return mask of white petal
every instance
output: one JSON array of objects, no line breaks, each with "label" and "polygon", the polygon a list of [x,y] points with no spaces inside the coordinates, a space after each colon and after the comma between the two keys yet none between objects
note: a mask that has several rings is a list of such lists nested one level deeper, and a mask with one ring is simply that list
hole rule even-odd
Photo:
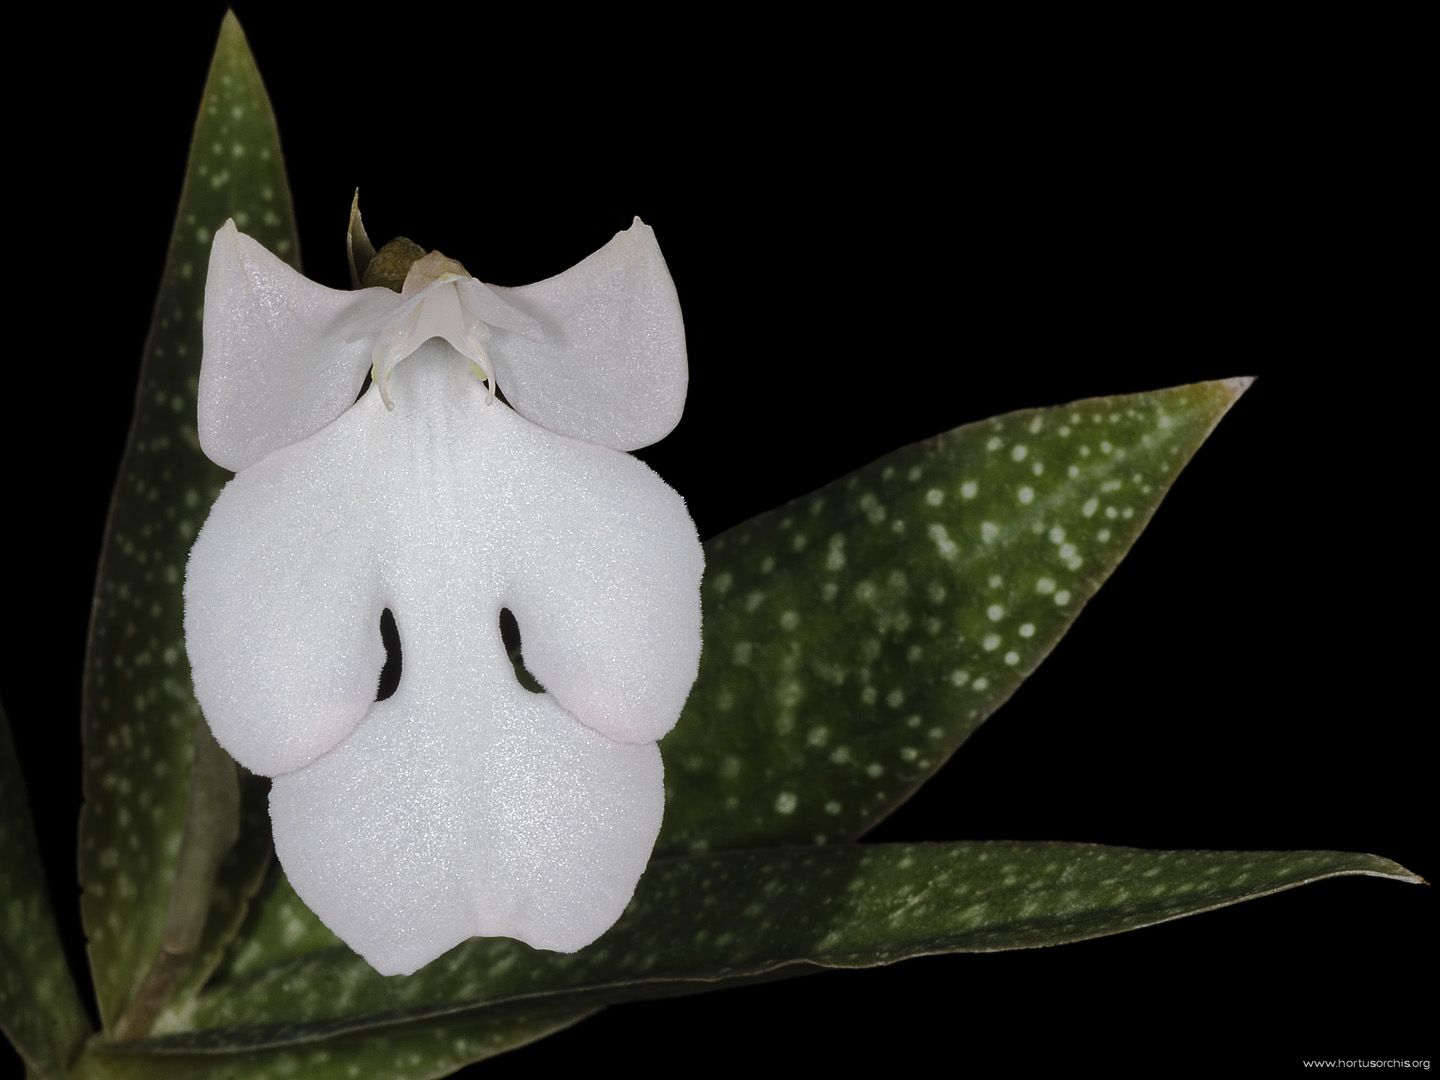
[{"label": "white petal", "polygon": [[509,474],[547,477],[547,482],[518,487],[511,500],[530,527],[515,538],[515,555],[526,564],[547,568],[545,573],[516,577],[507,596],[521,631],[525,666],[578,719],[611,738],[629,742],[657,741],[675,724],[697,674],[701,644],[699,589],[704,552],[682,498],[639,460],[572,440],[550,439],[539,450],[495,463]]},{"label": "white petal", "polygon": [[[311,683],[331,689],[348,718],[359,694],[332,682],[330,672],[353,671],[366,696],[373,696],[376,653],[347,627],[376,627],[383,606],[394,611],[403,659],[399,689],[390,700],[368,706],[351,733],[322,756],[276,779],[270,800],[278,854],[300,896],[332,930],[384,973],[408,973],[473,934],[514,936],[541,948],[571,951],[591,942],[618,918],[648,860],[661,821],[664,785],[656,746],[607,738],[607,726],[631,739],[670,728],[689,688],[699,637],[699,544],[679,498],[643,465],[606,448],[557,437],[493,403],[451,347],[431,340],[393,374],[394,412],[386,412],[373,391],[335,425],[247,470],[226,491],[197,547],[186,597],[195,604],[199,578],[222,579],[242,635],[266,639],[233,652],[205,644],[194,659],[197,693],[206,715],[260,703],[276,712],[267,688],[289,666],[310,670],[306,704],[274,722],[263,709],[251,734],[215,733],[224,746],[248,740],[251,761],[270,753],[278,773],[300,756],[290,746],[325,707]],[[518,684],[499,635],[499,612],[507,605],[518,614],[528,654],[537,649],[560,694],[531,694]],[[318,655],[303,627],[333,619],[333,656]],[[652,621],[692,640],[687,651],[647,638]],[[665,666],[675,654],[691,667],[671,686]],[[322,588],[328,564],[349,589]],[[592,674],[604,691],[589,694],[580,680]],[[571,715],[572,699],[595,716]],[[619,518],[654,519],[641,528]],[[611,693],[629,697],[601,708]],[[243,597],[247,574],[256,598]]]},{"label": "white petal", "polygon": [[357,732],[323,760],[275,781],[270,796],[276,851],[295,890],[328,927],[383,974],[409,974],[473,935],[505,935],[539,948],[570,952],[587,945],[612,925],[628,903],[658,834],[663,806],[663,776],[656,746],[614,743],[578,724],[548,698],[499,681],[503,657],[495,656],[483,691],[465,697],[403,686],[396,696],[378,705]]},{"label": "white petal", "polygon": [[553,431],[620,450],[632,450],[661,440],[681,418],[688,382],[683,321],[674,285],[651,229],[637,218],[633,226],[571,269],[543,281],[515,288],[491,287],[505,302],[533,318],[544,334],[541,340],[515,333],[497,323],[492,346],[486,346],[496,364],[500,388],[519,414]]},{"label": "white petal", "polygon": [[547,695],[531,695],[497,720],[494,743],[470,782],[468,793],[483,807],[474,837],[479,838],[461,871],[468,893],[489,916],[478,932],[511,936],[538,948],[571,953],[593,942],[621,917],[646,867],[662,822],[664,802],[663,770],[657,745],[617,743],[579,724]]},{"label": "white petal", "polygon": [[384,322],[384,314],[399,306],[402,298],[387,289],[334,290],[312,283],[227,221],[213,239],[206,286],[203,326],[204,352],[199,383],[198,432],[203,451],[216,463],[238,472],[275,449],[302,440],[339,416],[354,402],[370,363],[369,340],[357,339],[349,327],[357,320]]},{"label": "white petal", "polygon": [[497,289],[473,278],[469,278],[455,283],[464,298],[465,305],[473,316],[495,328],[511,332],[538,342],[544,339],[543,329],[535,318],[516,308],[501,297]]},{"label": "white petal", "polygon": [[236,476],[220,494],[190,553],[184,590],[186,643],[197,699],[218,742],[245,767],[267,776],[297,769],[330,749],[354,728],[372,704],[385,654],[379,634],[380,583],[373,566],[372,514],[365,512],[362,414],[355,411],[303,444],[284,448]]}]

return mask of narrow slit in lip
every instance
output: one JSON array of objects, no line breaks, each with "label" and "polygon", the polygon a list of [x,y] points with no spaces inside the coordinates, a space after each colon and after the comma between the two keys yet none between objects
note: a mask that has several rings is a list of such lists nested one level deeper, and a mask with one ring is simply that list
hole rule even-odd
[{"label": "narrow slit in lip", "polygon": [[391,609],[387,606],[381,613],[379,624],[380,635],[386,654],[385,662],[380,672],[375,702],[386,701],[397,691],[402,677],[403,659],[401,641],[396,620]]},{"label": "narrow slit in lip", "polygon": [[502,608],[499,615],[499,624],[502,641],[509,659],[516,679],[520,686],[532,693],[545,693],[544,688],[523,664],[523,646],[520,628],[512,611],[508,608]]}]

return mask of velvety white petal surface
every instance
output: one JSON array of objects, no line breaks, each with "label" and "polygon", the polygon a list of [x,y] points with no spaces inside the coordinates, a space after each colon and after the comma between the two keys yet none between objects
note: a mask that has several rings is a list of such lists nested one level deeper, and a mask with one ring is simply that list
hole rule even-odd
[{"label": "velvety white petal surface", "polygon": [[[559,439],[546,451],[568,483],[537,485],[516,490],[514,500],[525,519],[546,523],[515,537],[516,556],[525,564],[552,568],[545,576],[517,576],[509,586],[510,606],[522,631],[526,668],[577,718],[610,738],[630,742],[658,741],[675,724],[697,675],[701,640],[700,611],[692,597],[704,565],[700,545],[680,542],[695,532],[682,498],[670,488],[659,494],[633,478],[648,467],[625,454],[594,454],[590,445]],[[576,499],[577,489],[614,493],[603,499]]]},{"label": "velvety white petal surface", "polygon": [[[618,918],[647,862],[662,819],[663,780],[655,737],[672,726],[693,680],[699,648],[701,546],[680,498],[643,464],[612,450],[545,432],[487,396],[456,351],[433,339],[393,371],[391,413],[372,390],[336,424],[248,469],[225,489],[193,555],[186,603],[202,646],[192,655],[198,699],[223,745],[276,776],[270,801],[277,851],[296,891],[326,924],[382,973],[407,973],[474,934],[515,936],[538,947],[570,951],[591,942]],[[499,612],[507,606],[518,616],[528,660],[537,651],[557,693],[531,694],[517,682],[499,633]],[[386,606],[394,612],[404,658],[399,688],[389,700],[372,705],[379,615]],[[222,718],[256,692],[273,712],[242,734]],[[207,644],[211,619],[242,625],[244,646],[230,655]],[[287,713],[268,688],[297,680],[294,669],[310,669],[299,692],[305,704]],[[338,732],[342,738],[320,758],[305,755]]]},{"label": "velvety white petal surface", "polygon": [[536,319],[511,305],[500,296],[497,287],[487,285],[472,277],[455,283],[467,309],[473,316],[495,328],[511,332],[540,343],[544,338],[544,331]]},{"label": "velvety white petal surface", "polygon": [[186,643],[197,699],[218,742],[246,768],[268,776],[288,772],[315,759],[348,735],[372,704],[386,654],[379,634],[380,584],[374,567],[374,514],[366,514],[361,416],[351,412],[307,442],[284,448],[237,475],[222,491],[191,549],[184,590]]},{"label": "velvety white petal surface", "polygon": [[487,349],[495,363],[502,393],[520,414],[553,431],[620,450],[634,450],[662,439],[681,419],[688,381],[683,322],[675,287],[651,228],[637,218],[632,226],[573,268],[543,281],[515,288],[492,287],[499,298],[535,319],[544,337],[523,336],[497,325]]},{"label": "velvety white petal surface", "polygon": [[350,327],[358,321],[381,323],[403,301],[387,289],[333,290],[313,283],[228,222],[214,235],[207,278],[203,323],[204,355],[199,385],[198,432],[203,451],[215,463],[238,472],[275,449],[301,440],[339,416],[355,401],[371,361],[369,341],[354,339]]},{"label": "velvety white petal surface", "polygon": [[570,952],[587,945],[618,920],[648,862],[663,813],[663,775],[657,746],[614,743],[576,723],[550,697],[496,684],[503,656],[490,656],[486,668],[485,694],[452,696],[437,711],[436,694],[404,689],[376,707],[356,734],[319,762],[273,782],[271,812],[277,853],[295,890],[324,922],[382,974],[409,974],[473,935],[509,935],[538,948]]}]

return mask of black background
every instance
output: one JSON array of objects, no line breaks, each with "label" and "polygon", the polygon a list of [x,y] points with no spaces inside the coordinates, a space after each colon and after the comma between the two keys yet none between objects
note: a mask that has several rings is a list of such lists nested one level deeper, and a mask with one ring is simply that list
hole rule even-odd
[{"label": "black background", "polygon": [[[372,237],[406,234],[500,285],[530,282],[570,266],[640,215],[655,228],[685,307],[692,373],[687,413],[676,432],[641,455],[685,496],[705,537],[908,442],[1009,409],[1249,373],[1260,377],[1177,484],[1152,526],[1041,671],[875,839],[1057,838],[1156,847],[1369,849],[1435,877],[1428,742],[1435,586],[1431,402],[1415,379],[1434,354],[1408,334],[1422,294],[1407,265],[1418,242],[1404,62],[1386,62],[1395,39],[1355,26],[930,25],[571,23],[566,15],[519,27],[488,13],[402,7],[371,17],[245,3],[238,8],[280,118],[309,276],[346,286],[343,234],[351,191],[359,184]],[[614,1009],[566,1033],[479,1067],[494,1077],[597,1062],[652,1072],[695,1065],[873,1068],[1096,1065],[1125,1071],[1241,1061],[1293,1068],[1302,1056],[1426,1056],[1434,973],[1433,892],[1349,878],[1109,940],[1022,954],[939,958]],[[29,76],[8,86],[11,202],[4,439],[9,620],[0,671],[73,961],[84,964],[72,875],[79,794],[79,685],[94,566],[193,118],[222,7],[199,3],[172,15],[38,13]]]}]

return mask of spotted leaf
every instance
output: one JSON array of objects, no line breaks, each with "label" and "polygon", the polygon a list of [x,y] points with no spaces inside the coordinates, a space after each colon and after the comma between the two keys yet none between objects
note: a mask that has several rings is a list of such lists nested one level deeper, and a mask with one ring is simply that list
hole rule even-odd
[{"label": "spotted leaf", "polygon": [[550,1035],[588,1015],[587,1011],[543,1005],[520,1005],[410,1023],[392,1024],[374,1030],[280,1046],[223,1053],[148,1053],[145,1047],[93,1047],[75,1073],[76,1080],[275,1080],[300,1077],[310,1080],[354,1080],[367,1077],[384,1077],[388,1080],[424,1080],[451,1075],[456,1069]]},{"label": "spotted leaf", "polygon": [[62,1077],[90,1030],[63,952],[40,857],[27,797],[5,711],[0,704],[0,868],[0,1015],[0,1027],[25,1060],[33,1075],[40,1077]]},{"label": "spotted leaf", "polygon": [[[195,897],[176,897],[177,872],[184,847],[191,866],[213,867],[221,853],[201,849],[222,844],[232,828],[185,832],[187,803],[192,799],[192,757],[200,715],[194,700],[182,639],[181,585],[187,552],[226,474],[207,460],[198,447],[195,424],[203,286],[212,233],[229,217],[289,261],[298,258],[292,211],[273,114],[243,34],[233,16],[225,17],[196,125],[185,182],[149,337],[145,345],[136,407],[109,516],[99,571],[84,686],[85,794],[79,857],[88,948],[101,1016],[113,1028],[143,983],[151,990],[172,901],[203,912]],[[223,762],[205,775],[217,776],[234,767]],[[254,881],[254,868],[238,875]]]},{"label": "spotted leaf", "polygon": [[191,1018],[195,1032],[150,1040],[148,1052],[235,1051],[293,1044],[352,1031],[523,1000],[589,1006],[833,967],[868,967],[932,953],[990,951],[1060,944],[1132,930],[1339,875],[1364,874],[1418,882],[1402,867],[1376,856],[1327,852],[1162,852],[1066,843],[979,842],[760,849],[675,858],[652,864],[624,917],[604,939],[575,955],[544,954],[507,939],[473,939],[405,980],[381,977],[344,946],[327,948],[243,977],[200,997]]},{"label": "spotted leaf", "polygon": [[250,907],[245,924],[215,973],[216,981],[223,982],[250,975],[264,968],[315,952],[343,946],[339,939],[320,922],[293,890],[280,867],[276,863]]},{"label": "spotted leaf", "polygon": [[661,745],[667,771],[667,806],[658,850],[665,853],[855,838],[887,816],[936,770],[1046,657],[1133,544],[1182,468],[1250,381],[1228,380],[1018,412],[967,425],[899,450],[813,493],[722,533],[707,544],[701,672],[679,723]]},{"label": "spotted leaf", "polygon": [[[661,745],[670,779],[661,848],[683,850],[852,838],[878,822],[931,774],[1044,657],[1134,541],[1179,471],[1246,386],[1237,379],[1017,413],[967,426],[900,450],[810,495],[723,533],[708,544],[701,673],[679,725]],[[241,975],[334,944],[334,938],[294,896],[278,870],[220,975]]]},{"label": "spotted leaf", "polygon": [[268,804],[268,780],[242,771],[239,780],[240,812],[237,842],[227,851],[215,872],[200,938],[165,1007],[172,1014],[183,1014],[189,999],[217,969],[226,955],[226,947],[236,935],[273,859]]}]

